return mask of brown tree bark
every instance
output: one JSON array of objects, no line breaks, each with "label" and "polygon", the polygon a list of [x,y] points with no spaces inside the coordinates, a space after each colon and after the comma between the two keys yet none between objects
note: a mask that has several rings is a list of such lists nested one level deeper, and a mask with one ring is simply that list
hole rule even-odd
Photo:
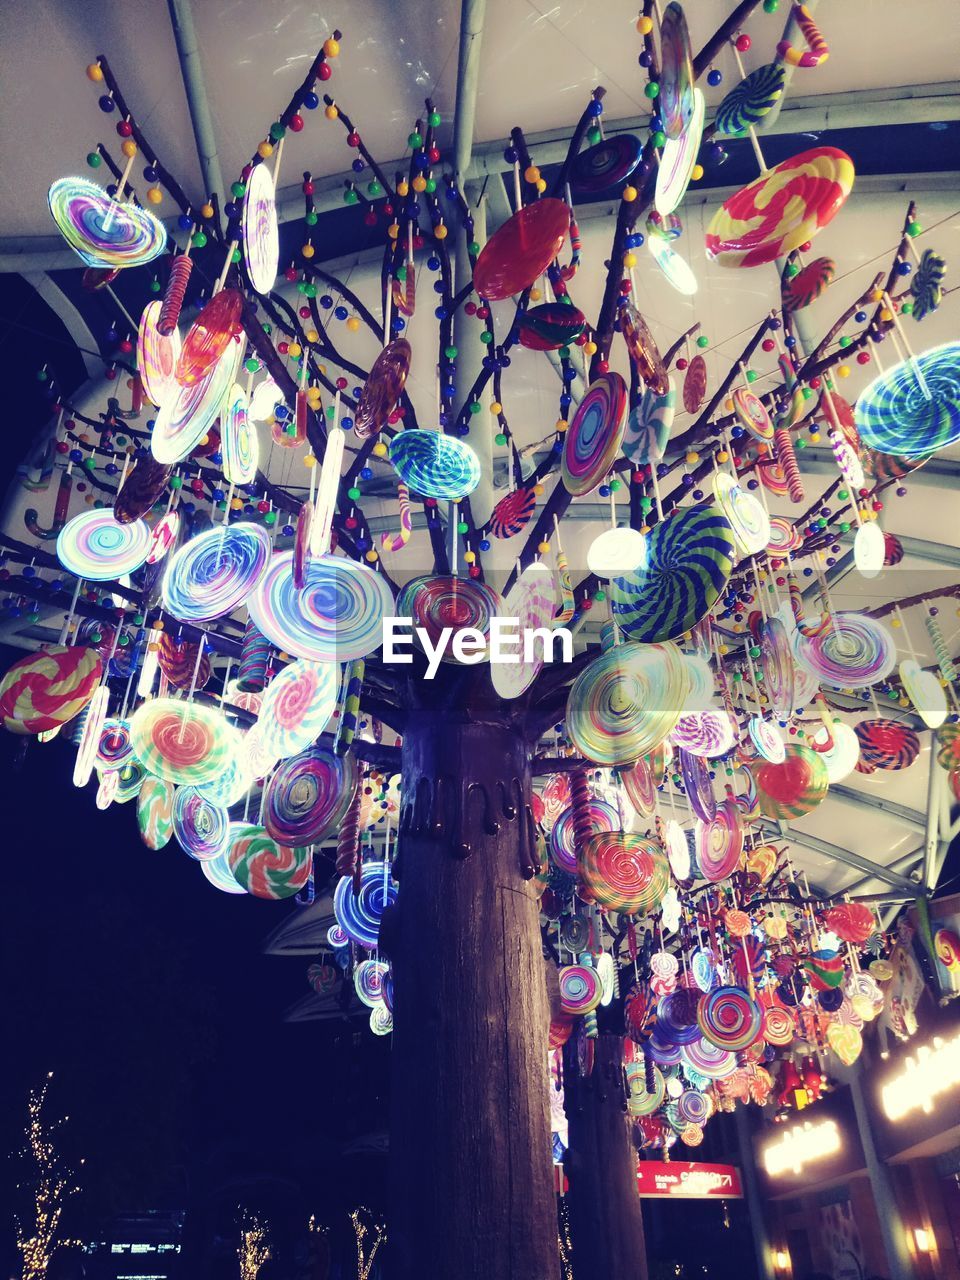
[{"label": "brown tree bark", "polygon": [[565,1165],[569,1183],[568,1200],[574,1280],[646,1280],[648,1275],[640,1198],[637,1194],[636,1161],[624,1106],[620,1035],[601,1034],[596,1041],[593,1074],[580,1079],[576,1066],[576,1050],[572,1037],[565,1051],[564,1091],[569,1130],[569,1148]]},{"label": "brown tree bark", "polygon": [[529,746],[501,703],[460,697],[443,698],[437,688],[438,705],[410,711],[402,744],[403,805],[398,865],[399,897],[380,934],[394,970],[395,1016],[392,1051],[391,1206],[388,1223],[387,1274],[394,1280],[557,1280],[557,1218],[551,1173],[547,1073],[548,1018],[537,902],[530,880],[536,857],[530,797]]}]

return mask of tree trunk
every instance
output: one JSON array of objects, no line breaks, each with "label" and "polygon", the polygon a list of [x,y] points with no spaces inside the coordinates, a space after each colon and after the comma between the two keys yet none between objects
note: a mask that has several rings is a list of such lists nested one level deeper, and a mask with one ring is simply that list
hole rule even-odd
[{"label": "tree trunk", "polygon": [[537,902],[530,879],[536,860],[530,796],[529,749],[503,709],[485,707],[468,723],[462,698],[455,710],[428,707],[409,714],[402,747],[403,805],[398,865],[399,898],[381,933],[394,970],[395,1026],[392,1049],[391,1208],[388,1224],[388,1275],[399,1280],[556,1280],[558,1273],[556,1208],[551,1174],[547,1071],[548,1018]]},{"label": "tree trunk", "polygon": [[565,1105],[569,1129],[569,1149],[565,1167],[570,1184],[567,1198],[575,1280],[647,1280],[647,1267],[640,1199],[637,1194],[636,1163],[624,1107],[620,1035],[601,1034],[596,1041],[593,1073],[584,1080],[577,1075],[575,1037],[571,1038],[564,1056]]}]

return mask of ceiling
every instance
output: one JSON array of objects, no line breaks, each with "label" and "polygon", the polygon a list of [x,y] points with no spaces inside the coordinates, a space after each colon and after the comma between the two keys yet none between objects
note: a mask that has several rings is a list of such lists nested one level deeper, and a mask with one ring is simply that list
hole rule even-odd
[{"label": "ceiling", "polygon": [[[23,273],[63,322],[85,361],[89,380],[69,392],[72,407],[97,419],[112,394],[128,404],[124,383],[103,381],[111,327],[124,336],[146,300],[151,270],[124,273],[111,294],[84,294],[71,256],[54,235],[44,196],[52,179],[85,171],[84,156],[102,139],[116,155],[116,139],[83,68],[104,53],[144,131],[193,200],[205,194],[168,7],[37,0],[27,21],[10,24],[0,54],[4,82],[44,84],[27,111],[0,118],[0,168],[10,176],[0,196],[0,263]],[[832,52],[824,66],[794,75],[787,102],[764,146],[773,160],[823,141],[846,146],[862,177],[843,211],[819,237],[816,249],[838,263],[834,284],[803,318],[816,339],[891,260],[911,198],[924,229],[917,246],[936,248],[951,264],[960,260],[960,91],[954,78],[960,58],[960,27],[947,0],[915,0],[908,13],[894,0],[872,0],[868,25],[861,7],[823,2],[816,13]],[[327,86],[384,164],[404,155],[406,136],[429,95],[445,117],[441,140],[448,154],[456,102],[460,9],[455,0],[407,0],[388,6],[377,0],[269,6],[250,0],[194,0],[193,13],[220,166],[229,183],[304,76],[319,46],[335,27],[343,32],[341,53]],[[593,87],[603,84],[606,128],[648,115],[636,58],[635,8],[564,1],[487,0],[479,64],[473,173],[505,169],[498,157],[513,125],[524,127],[536,162],[555,164]],[[919,760],[902,773],[852,774],[819,810],[793,824],[796,864],[827,893],[888,891],[891,879],[851,864],[863,859],[910,873],[930,840],[934,867],[952,831],[943,771],[931,767],[927,733]],[[637,302],[664,350],[697,319],[705,335],[711,387],[725,375],[776,298],[775,268],[732,271],[705,259],[702,234],[719,201],[756,173],[748,143],[731,143],[728,165],[710,168],[681,211],[685,229],[677,247],[696,273],[700,288],[693,301],[673,292],[644,248],[637,269]],[[904,561],[872,581],[829,561],[834,606],[865,609],[960,581],[960,522],[956,515],[960,445],[909,479],[905,498],[891,497],[880,523],[904,543]],[[327,267],[377,313],[382,228],[365,228],[357,211],[342,209],[339,179],[351,161],[344,130],[317,111],[285,145],[284,178],[292,183],[303,170],[336,178],[313,238]],[[560,381],[544,357],[518,348],[504,377],[503,403],[516,439],[534,458],[557,418]],[[408,387],[422,425],[434,426],[436,328],[425,252],[418,260],[419,307],[408,328],[415,358]],[[616,207],[601,200],[580,209],[584,263],[572,286],[577,305],[590,317],[597,315]],[[575,501],[562,536],[574,573],[586,564],[586,548],[609,518],[609,507],[594,497]],[[941,310],[907,330],[917,350],[957,338],[960,310],[949,291]],[[755,13],[746,26],[754,45],[743,57],[748,70],[771,59],[787,13]],[[397,520],[390,471],[381,465],[363,503],[375,532]],[[22,512],[54,500],[14,484],[1,522],[6,536],[28,541]],[[266,468],[271,481],[297,495],[308,481],[299,453],[275,449]],[[387,569],[399,576],[428,570],[432,561],[425,533],[419,528],[401,554],[384,556]],[[800,455],[809,504],[836,474],[828,447]],[[694,47],[700,47],[730,10],[726,0],[688,5]],[[379,349],[371,333],[338,327],[334,336],[344,357],[366,369]],[[911,611],[896,636],[904,657],[912,647],[927,666],[934,660],[919,610]],[[34,629],[17,619],[0,622],[0,639],[35,646],[49,622]],[[485,567],[510,570],[519,540],[495,543]],[[738,76],[729,50],[717,60],[725,85],[707,92],[712,107]],[[949,600],[940,612],[951,651],[960,653],[960,627]],[[284,231],[284,250],[293,256],[304,237],[301,207]],[[855,366],[842,390],[851,401],[876,369]],[[761,381],[776,369],[775,352],[752,361]],[[506,215],[488,190],[488,231]],[[798,515],[787,499],[771,498],[773,513]],[[509,304],[498,304],[498,332],[506,331]],[[626,354],[617,345],[612,364],[626,373]],[[38,422],[33,450],[48,438]],[[296,306],[296,294],[286,285],[279,292]],[[679,413],[674,435],[689,423]]]}]

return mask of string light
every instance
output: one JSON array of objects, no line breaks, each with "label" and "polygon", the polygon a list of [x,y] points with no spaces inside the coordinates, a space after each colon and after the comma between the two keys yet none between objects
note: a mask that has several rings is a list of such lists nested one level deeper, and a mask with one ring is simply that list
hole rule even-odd
[{"label": "string light", "polygon": [[241,1228],[241,1237],[237,1252],[240,1263],[240,1280],[255,1280],[264,1263],[270,1259],[271,1255],[267,1227],[257,1215],[244,1216]]},{"label": "string light", "polygon": [[[382,1222],[373,1222],[371,1211],[361,1205],[350,1214],[356,1238],[357,1258],[357,1280],[369,1280],[375,1258],[380,1246],[386,1241],[386,1225]],[[373,1236],[369,1252],[367,1254],[365,1244],[366,1238],[372,1231]]]},{"label": "string light", "polygon": [[22,1259],[22,1280],[44,1280],[52,1258],[58,1248],[79,1246],[83,1242],[57,1238],[65,1202],[79,1191],[79,1187],[73,1184],[73,1173],[64,1166],[53,1142],[53,1135],[68,1116],[50,1126],[44,1121],[43,1110],[52,1074],[48,1074],[42,1087],[31,1091],[28,1107],[27,1142],[21,1153],[35,1168],[30,1181],[34,1194],[33,1221],[29,1225],[16,1218],[17,1247]]}]

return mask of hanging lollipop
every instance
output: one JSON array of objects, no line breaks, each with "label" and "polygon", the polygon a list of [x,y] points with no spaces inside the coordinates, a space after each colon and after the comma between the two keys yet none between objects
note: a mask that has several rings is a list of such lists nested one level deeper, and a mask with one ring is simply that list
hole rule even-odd
[{"label": "hanging lollipop", "polygon": [[564,486],[572,495],[579,496],[589,493],[604,480],[619,452],[624,430],[624,420],[628,397],[626,383],[618,373],[606,373],[595,380],[585,394],[565,435],[561,475]]},{"label": "hanging lollipop", "polygon": [[159,463],[148,453],[143,453],[136,460],[124,479],[114,502],[113,516],[120,524],[129,524],[145,516],[165,492],[173,472],[173,468]]},{"label": "hanging lollipop", "polygon": [[96,581],[111,581],[135,571],[145,562],[150,545],[151,535],[149,527],[141,520],[124,524],[115,519],[110,511],[94,508],[82,512],[72,518],[61,531],[57,539],[57,557],[64,568],[78,577]]},{"label": "hanging lollipop", "polygon": [[374,950],[377,946],[381,920],[387,906],[395,902],[397,897],[397,885],[391,877],[389,864],[379,861],[363,863],[359,891],[355,893],[353,878],[345,876],[339,880],[334,892],[334,912],[337,921],[348,939],[367,950]]},{"label": "hanging lollipop", "polygon": [[567,699],[567,730],[575,746],[588,759],[605,764],[628,764],[661,744],[680,716],[687,686],[686,672],[677,647],[670,644],[657,645],[623,644],[609,649],[594,659],[574,681]]},{"label": "hanging lollipop", "polygon": [[259,457],[259,439],[255,428],[248,414],[248,398],[243,388],[235,384],[226,396],[220,418],[221,440],[224,476],[230,485],[249,485],[256,479]]},{"label": "hanging lollipop", "polygon": [[530,521],[536,506],[536,495],[531,488],[519,487],[509,493],[497,503],[491,514],[488,526],[489,532],[498,539],[509,539],[522,531]]},{"label": "hanging lollipop", "polygon": [[909,767],[917,758],[921,746],[916,733],[905,725],[888,718],[864,720],[857,724],[854,731],[859,742],[861,757],[866,763],[885,770],[899,770]]},{"label": "hanging lollipop", "polygon": [[303,889],[309,877],[312,865],[312,852],[305,848],[294,848],[279,844],[268,835],[264,828],[256,825],[232,826],[226,859],[231,873],[242,888],[256,897],[273,900],[291,897]]},{"label": "hanging lollipop", "polygon": [[103,676],[103,665],[95,650],[83,646],[67,647],[57,645],[29,654],[18,660],[8,669],[0,682],[0,717],[6,730],[19,734],[35,734],[57,728],[78,715],[94,696]]},{"label": "hanging lollipop", "polygon": [[793,312],[803,309],[815,302],[828,288],[836,274],[836,264],[832,258],[822,257],[814,260],[803,267],[793,276],[783,282],[782,289],[783,304],[786,310]]},{"label": "hanging lollipop", "polygon": [[743,851],[743,829],[739,809],[735,801],[728,799],[718,805],[715,817],[709,823],[698,819],[695,830],[696,871],[701,879],[715,883],[727,878],[739,868]]},{"label": "hanging lollipop", "polygon": [[192,857],[202,861],[218,857],[226,851],[228,845],[229,817],[226,809],[212,804],[193,787],[182,786],[176,789],[173,810],[173,832],[182,849]]},{"label": "hanging lollipop", "polygon": [[769,413],[761,400],[746,387],[738,387],[732,394],[734,412],[740,424],[756,439],[766,442],[774,438],[774,429]]},{"label": "hanging lollipop", "polygon": [[786,820],[803,816],[817,807],[827,794],[828,782],[826,768],[820,756],[804,744],[792,744],[787,747],[786,758],[782,764],[758,763],[754,768],[761,811],[765,816],[777,820]]},{"label": "hanging lollipop", "polygon": [[205,705],[183,702],[168,698],[158,698],[143,704],[130,719],[131,741],[136,757],[150,773],[178,784],[197,785],[210,780],[224,770],[231,756],[238,748],[239,735],[228,724],[219,712]]},{"label": "hanging lollipop", "polygon": [[820,681],[842,688],[866,688],[886,678],[894,668],[896,661],[896,647],[890,632],[879,622],[867,615],[850,612],[841,612],[832,616],[831,623],[815,636],[805,636],[798,631],[794,637],[794,653],[796,661]]},{"label": "hanging lollipop", "polygon": [[207,620],[232,613],[251,593],[265,574],[272,550],[269,533],[261,526],[251,523],[238,523],[233,525],[210,529],[190,540],[172,559],[163,582],[163,603],[174,617],[187,621]]},{"label": "hanging lollipop", "polygon": [[437,432],[417,429],[407,429],[394,436],[389,445],[389,459],[400,478],[413,491],[423,496],[452,501],[457,501],[469,495],[479,485],[481,474],[480,462],[474,450],[458,438]]},{"label": "hanging lollipop", "polygon": [[660,43],[661,51],[658,104],[667,139],[679,139],[690,124],[694,110],[695,79],[690,39],[682,6],[674,0],[664,8],[660,24]]},{"label": "hanging lollipop", "polygon": [[914,657],[900,662],[899,673],[904,690],[926,726],[935,729],[942,725],[948,712],[946,695],[942,681],[948,678],[934,671],[927,671],[921,668]]},{"label": "hanging lollipop", "polygon": [[473,283],[479,296],[489,301],[499,301],[521,293],[532,285],[558,255],[565,239],[569,224],[569,209],[564,201],[553,198],[543,198],[519,209],[492,235],[480,253],[474,268]]},{"label": "hanging lollipop", "polygon": [[382,429],[401,396],[409,371],[413,349],[407,339],[399,338],[386,345],[375,361],[364,384],[354,417],[354,431],[362,439],[374,436]]},{"label": "hanging lollipop", "polygon": [[398,486],[398,510],[400,527],[397,533],[386,533],[381,536],[381,548],[392,553],[400,551],[408,543],[413,530],[413,520],[408,487],[401,482]]},{"label": "hanging lollipop", "polygon": [[630,412],[623,440],[623,454],[636,466],[659,462],[663,458],[669,438],[676,406],[676,393],[672,380],[668,378],[669,386],[667,393],[662,395],[647,387],[637,406]]},{"label": "hanging lollipop", "polygon": [[619,310],[619,325],[625,341],[630,359],[644,383],[661,395],[667,395],[670,389],[670,381],[660,351],[646,322],[638,310],[629,302],[625,302]]},{"label": "hanging lollipop", "polygon": [[714,794],[708,766],[703,758],[681,748],[677,752],[681,777],[689,804],[698,818],[708,823],[713,821],[717,813],[717,805]]},{"label": "hanging lollipop", "polygon": [[[142,266],[159,257],[167,246],[167,232],[158,219],[141,207],[112,198],[96,184],[80,178],[60,178],[51,185],[48,192],[49,208],[63,237],[88,267],[101,268]],[[119,196],[125,182],[118,189]]]},{"label": "hanging lollipop", "polygon": [[186,387],[206,379],[231,345],[239,345],[240,319],[243,308],[243,297],[239,290],[227,288],[217,293],[207,302],[186,334],[175,371],[175,377],[181,386]]},{"label": "hanging lollipop", "polygon": [[337,668],[332,663],[298,660],[291,663],[274,676],[264,693],[258,717],[258,725],[264,751],[275,758],[285,759],[305,750],[321,736],[336,708],[339,679]]},{"label": "hanging lollipop", "polygon": [[160,408],[150,439],[150,447],[156,462],[169,467],[187,457],[200,445],[217,418],[235,381],[243,353],[242,344],[232,339],[217,360],[209,367],[203,366],[203,351],[197,354],[197,367],[205,367],[205,372],[189,383],[181,386],[177,396],[168,398]]},{"label": "hanging lollipop", "polygon": [[[552,570],[538,560],[525,569],[503,602],[504,617],[517,620],[517,629],[520,637],[531,637],[537,633],[547,636],[554,613],[556,595]],[[543,667],[545,658],[544,641],[540,639],[540,645],[529,659],[524,651],[518,655],[520,660],[514,663],[491,663],[491,681],[495,690],[505,699],[518,698],[533,684]]]},{"label": "hanging lollipop", "polygon": [[891,453],[896,456],[915,457],[942,449],[960,440],[960,341],[944,344],[891,367],[879,375],[858,397],[855,408],[856,425],[863,443],[870,448]]},{"label": "hanging lollipop", "polygon": [[920,321],[939,308],[943,295],[943,280],[946,273],[947,262],[931,249],[925,249],[913,274],[910,291],[913,296],[913,315],[915,320]]},{"label": "hanging lollipop", "polygon": [[311,845],[336,832],[348,812],[358,785],[358,770],[353,755],[338,756],[330,746],[321,742],[280,765],[265,787],[263,803],[264,824],[268,833],[281,843],[298,846]]},{"label": "hanging lollipop", "polygon": [[803,152],[782,162],[728,199],[714,215],[706,233],[707,254],[725,266],[756,266],[784,256],[815,236],[839,211],[852,189],[854,178],[854,162],[843,152],[831,147],[820,147]]},{"label": "hanging lollipop", "polygon": [[697,413],[701,408],[706,394],[707,384],[707,370],[706,363],[702,355],[697,354],[690,361],[685,372],[682,394],[683,403],[685,411],[691,414]]},{"label": "hanging lollipop", "polygon": [[174,376],[181,349],[181,338],[175,327],[170,335],[164,336],[157,327],[163,305],[158,299],[147,304],[142,313],[138,331],[137,354],[137,367],[144,393],[153,404],[160,406],[170,397],[178,394],[179,386]]},{"label": "hanging lollipop", "polygon": [[518,339],[521,345],[529,349],[539,351],[553,351],[574,344],[586,327],[586,319],[582,312],[569,302],[559,301],[544,303],[529,309],[520,316],[517,323]]},{"label": "hanging lollipop", "polygon": [[731,526],[716,507],[694,507],[681,510],[655,525],[647,537],[647,562],[633,573],[612,579],[611,608],[615,619],[629,639],[648,643],[675,638],[686,632],[708,612],[719,597],[733,568],[736,552]]},{"label": "hanging lollipop", "polygon": [[713,487],[718,507],[729,523],[741,557],[749,556],[767,549],[770,537],[770,519],[762,503],[738,484],[730,474],[724,471],[716,471],[713,480]]},{"label": "hanging lollipop", "polygon": [[[573,874],[577,873],[576,828],[578,816],[572,805],[562,812],[553,824],[550,841],[550,852],[553,862],[560,870]],[[618,812],[604,800],[592,799],[583,808],[579,819],[591,833],[614,832],[620,827]]]},{"label": "hanging lollipop", "polygon": [[259,294],[268,294],[275,283],[279,261],[279,234],[276,207],[274,179],[266,164],[262,162],[254,166],[247,179],[243,205],[242,234],[245,261],[248,276],[253,287]]},{"label": "hanging lollipop", "polygon": [[717,109],[715,120],[715,126],[717,134],[741,138],[752,128],[758,125],[780,100],[785,85],[785,73],[782,65],[772,63],[758,68],[745,77],[742,81],[727,93]]},{"label": "hanging lollipop", "polygon": [[665,217],[678,208],[685,196],[696,163],[703,131],[706,105],[703,93],[699,88],[694,88],[692,113],[682,133],[676,138],[667,137],[661,155],[657,171],[655,194],[655,210]]},{"label": "hanging lollipop", "polygon": [[573,194],[591,199],[616,190],[636,169],[642,159],[643,143],[635,135],[623,133],[604,139],[579,153],[572,164],[570,175],[570,183]]},{"label": "hanging lollipop", "polygon": [[158,664],[163,674],[174,689],[202,689],[208,683],[212,673],[211,661],[200,645],[184,640],[178,640],[172,632],[164,631],[160,636],[157,654]]},{"label": "hanging lollipop", "polygon": [[681,715],[669,736],[674,745],[692,753],[707,758],[714,758],[724,755],[732,749],[735,739],[733,726],[726,712],[711,708],[704,711]]}]

